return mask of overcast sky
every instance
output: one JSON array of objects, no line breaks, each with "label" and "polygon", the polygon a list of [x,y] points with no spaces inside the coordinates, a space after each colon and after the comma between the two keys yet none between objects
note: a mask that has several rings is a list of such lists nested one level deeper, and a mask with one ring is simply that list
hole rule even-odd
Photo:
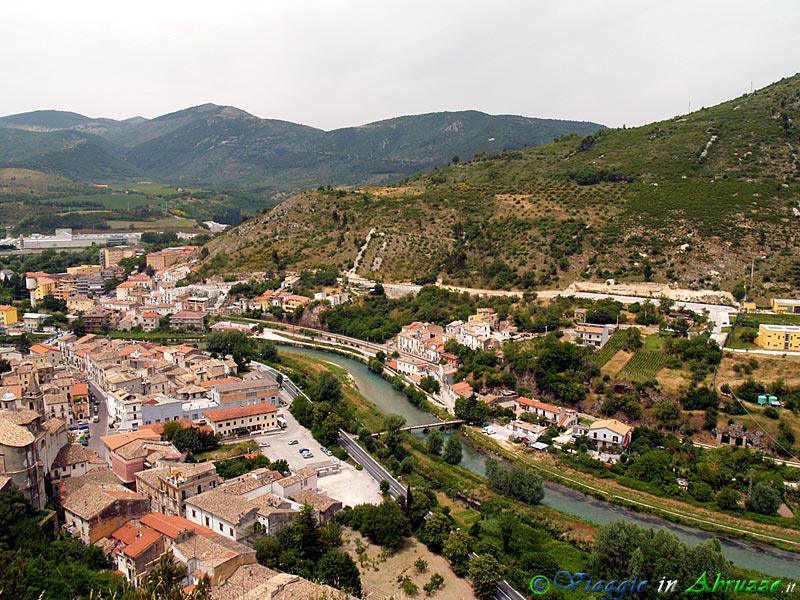
[{"label": "overcast sky", "polygon": [[236,106],[260,117],[282,119],[328,129],[362,124],[395,116],[447,110],[477,109],[490,113],[595,121],[611,126],[644,124],[724,101],[800,71],[800,3],[796,0],[550,0],[424,0],[229,0],[45,1],[19,2],[4,0],[0,7],[0,116],[40,109],[70,110],[93,117],[127,118],[138,115],[150,118],[206,102]]}]

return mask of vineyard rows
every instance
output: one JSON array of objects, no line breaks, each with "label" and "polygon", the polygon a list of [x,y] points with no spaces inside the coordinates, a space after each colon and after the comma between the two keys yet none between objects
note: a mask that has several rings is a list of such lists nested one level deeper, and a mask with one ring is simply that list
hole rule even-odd
[{"label": "vineyard rows", "polygon": [[656,351],[639,350],[634,355],[622,369],[618,375],[619,378],[637,382],[649,381],[655,379],[659,371],[665,367],[669,361],[669,357],[664,353]]}]

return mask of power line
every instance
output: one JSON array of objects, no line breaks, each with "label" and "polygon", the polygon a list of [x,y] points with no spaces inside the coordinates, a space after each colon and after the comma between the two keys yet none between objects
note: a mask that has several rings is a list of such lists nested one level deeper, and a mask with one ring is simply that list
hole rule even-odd
[{"label": "power line", "polygon": [[738,398],[731,388],[731,395],[736,400],[746,413],[756,425],[764,434],[767,437],[780,449],[786,454],[788,458],[794,458],[797,456],[785,448],[766,430],[760,424],[750,412],[744,404],[741,399]]}]

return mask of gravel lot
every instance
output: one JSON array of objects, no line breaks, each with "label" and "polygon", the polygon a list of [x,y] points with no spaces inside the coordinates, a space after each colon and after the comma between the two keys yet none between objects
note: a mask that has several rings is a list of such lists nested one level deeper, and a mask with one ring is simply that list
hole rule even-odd
[{"label": "gravel lot", "polygon": [[[271,445],[260,450],[271,460],[286,459],[292,470],[324,461],[337,460],[340,464],[340,472],[318,478],[318,489],[350,506],[367,503],[379,504],[382,500],[378,483],[366,471],[359,471],[349,464],[324,454],[319,443],[313,437],[310,431],[300,425],[285,406],[279,413],[287,420],[287,427],[283,432],[269,434],[252,438],[258,443],[266,441]],[[298,451],[302,448],[308,448],[315,455],[309,459],[304,459]],[[298,440],[298,445],[288,445],[291,440]]]}]

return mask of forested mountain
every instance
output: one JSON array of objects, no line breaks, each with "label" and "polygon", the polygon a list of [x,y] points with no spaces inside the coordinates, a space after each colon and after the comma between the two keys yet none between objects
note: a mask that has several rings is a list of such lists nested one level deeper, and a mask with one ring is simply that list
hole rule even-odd
[{"label": "forested mountain", "polygon": [[447,165],[454,159],[468,159],[479,153],[515,149],[547,143],[566,133],[588,134],[603,127],[593,123],[537,119],[514,116],[494,116],[474,111],[408,116],[328,132],[302,125],[257,117],[233,107],[206,104],[151,119],[134,118],[124,121],[88,118],[72,112],[38,111],[0,118],[0,167],[28,168],[81,180],[122,180],[132,177],[144,177],[170,183],[256,191],[267,195],[316,187],[386,183]]},{"label": "forested mountain", "polygon": [[589,135],[567,135],[551,145],[486,155],[389,187],[364,188],[358,191],[322,190],[300,194],[259,219],[246,223],[211,244],[207,269],[273,270],[281,266],[301,268],[323,263],[349,269],[371,229],[375,229],[357,272],[384,280],[435,279],[472,286],[531,288],[582,278],[661,281],[699,287],[732,286],[754,271],[756,283],[776,294],[800,285],[798,221],[799,217],[800,75],[720,105],[637,128],[598,131]]}]

